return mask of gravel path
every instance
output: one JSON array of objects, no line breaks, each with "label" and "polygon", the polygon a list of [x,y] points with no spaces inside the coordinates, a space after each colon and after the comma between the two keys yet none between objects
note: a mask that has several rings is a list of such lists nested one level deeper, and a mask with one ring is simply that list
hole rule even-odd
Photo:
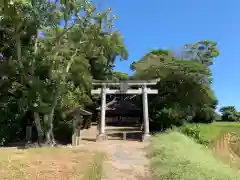
[{"label": "gravel path", "polygon": [[[85,147],[90,148],[94,150],[104,151],[107,156],[104,166],[104,175],[103,180],[151,180],[151,174],[149,168],[149,161],[146,155],[146,150],[149,143],[143,142],[132,141],[122,140],[106,140],[108,141],[98,142],[83,141],[82,144]],[[96,137],[95,130],[94,128],[90,128],[93,129],[83,134],[89,137],[93,133],[93,138]]]},{"label": "gravel path", "polygon": [[146,143],[138,142],[115,141],[114,142],[110,141],[110,142],[105,143],[105,152],[107,152],[109,158],[107,160],[105,164],[105,171],[104,169],[105,174],[103,180],[148,180],[150,179],[149,162],[146,156],[145,148],[147,144]]}]

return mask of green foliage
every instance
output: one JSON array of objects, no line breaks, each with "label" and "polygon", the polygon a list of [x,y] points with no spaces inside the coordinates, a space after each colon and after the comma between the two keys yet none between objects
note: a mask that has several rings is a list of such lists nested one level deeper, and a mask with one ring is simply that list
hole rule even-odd
[{"label": "green foliage", "polygon": [[112,78],[114,80],[128,80],[129,78],[128,74],[126,73],[115,71],[113,71]]},{"label": "green foliage", "polygon": [[222,134],[228,132],[233,133],[239,135],[240,135],[240,123],[236,122],[214,122],[216,123],[206,124],[198,124],[196,127],[196,124],[184,124],[185,128],[190,129],[194,128],[195,129],[200,132],[201,137],[204,141],[208,141],[209,142],[216,139]]},{"label": "green foliage", "polygon": [[[218,56],[217,43],[212,41],[201,41],[185,46],[185,52],[191,55],[189,59],[178,58],[171,51],[160,49],[152,50],[138,61],[132,64],[131,68],[135,71],[132,78],[125,73],[114,71],[116,59],[124,60],[128,59],[128,52],[124,44],[122,35],[113,28],[116,16],[108,9],[100,13],[91,2],[81,0],[65,1],[32,0],[10,1],[0,4],[0,52],[3,56],[0,68],[0,91],[1,95],[0,99],[1,105],[5,109],[0,123],[4,124],[1,137],[8,141],[17,134],[8,137],[8,129],[13,129],[18,134],[26,122],[25,116],[27,112],[32,116],[39,132],[44,131],[38,134],[47,137],[54,129],[58,137],[60,131],[68,133],[69,129],[67,125],[70,121],[60,117],[65,111],[79,106],[84,108],[89,107],[94,111],[98,103],[97,99],[90,94],[92,79],[105,80],[152,79],[158,78],[162,79],[154,88],[159,89],[159,94],[155,96],[149,96],[149,110],[152,121],[151,128],[164,129],[174,126],[180,126],[187,122],[203,122],[208,123],[214,121],[217,101],[211,88],[211,70],[208,66],[213,64],[214,58]],[[234,113],[226,116],[233,119],[239,114]],[[90,121],[85,119],[84,123],[89,128]],[[64,26],[59,26],[60,22],[64,22]],[[54,139],[53,132],[50,138]],[[63,126],[66,122],[66,130]]]},{"label": "green foliage", "polygon": [[[36,112],[39,118],[35,118],[35,124],[38,120],[38,132],[41,128],[46,135],[55,128],[53,127],[57,112],[56,110],[64,110],[69,109],[79,106],[85,107],[94,103],[90,93],[92,79],[99,79],[112,78],[115,59],[118,58],[125,60],[128,54],[124,44],[120,32],[112,30],[116,16],[111,12],[111,8],[99,13],[94,5],[88,1],[76,0],[70,2],[66,1],[61,2],[44,0],[39,1],[33,0],[31,1],[6,1],[0,4],[0,53],[3,54],[0,75],[3,80],[0,84],[2,97],[1,98],[1,105],[5,107],[6,113],[1,122],[6,122],[6,119],[12,118],[9,124],[11,128],[15,127],[12,122],[16,122],[16,124],[25,121],[24,115],[27,111],[34,115]],[[18,117],[12,116],[12,112],[13,106]],[[64,26],[60,28],[59,23],[64,20]],[[15,108],[14,104],[17,98],[19,101]],[[17,125],[18,129],[14,132],[20,131],[20,126]]]},{"label": "green foliage", "polygon": [[220,108],[220,112],[222,113],[222,121],[240,121],[240,113],[238,112],[237,111],[235,107],[233,106],[225,106]]},{"label": "green foliage", "polygon": [[222,120],[222,118],[221,114],[217,113],[215,115],[215,121],[217,122]]},{"label": "green foliage", "polygon": [[209,142],[203,139],[201,133],[200,128],[199,130],[199,125],[194,125],[192,126],[184,126],[180,128],[180,132],[191,138],[193,138],[196,142],[200,144],[207,145]]},{"label": "green foliage", "polygon": [[167,180],[193,180],[191,179],[200,180],[207,180],[211,179],[226,180],[236,180],[240,179],[237,171],[232,169],[215,158],[210,150],[194,141],[186,136],[180,133],[176,132],[169,132],[171,133],[158,134],[152,138],[149,155],[151,162],[152,169],[156,179]]},{"label": "green foliage", "polygon": [[67,122],[61,121],[56,124],[55,123],[54,133],[56,137],[56,140],[60,142],[69,143],[72,137],[73,127],[72,128],[72,124],[71,122]]},{"label": "green foliage", "polygon": [[[217,101],[211,88],[211,72],[210,68],[200,61],[196,61],[195,59],[190,59],[186,60],[177,58],[170,51],[161,49],[157,50],[154,50],[148,53],[140,60],[133,63],[130,67],[135,71],[133,77],[134,79],[153,79],[160,78],[161,80],[155,87],[160,92],[155,96],[149,98],[150,103],[150,112],[151,118],[155,121],[153,126],[157,126],[157,124],[161,124],[162,129],[176,125],[178,126],[183,124],[188,121],[195,122],[203,122],[208,123],[214,121],[215,111]],[[217,44],[209,44],[206,46],[214,46]],[[160,121],[161,123],[156,123],[156,121]],[[211,56],[212,58],[216,56]]]},{"label": "green foliage", "polygon": [[213,58],[219,56],[219,52],[217,48],[217,43],[212,41],[208,41],[204,40],[206,41],[200,41],[196,43],[192,44],[187,44],[185,45],[186,53],[190,54],[192,57],[192,59],[199,61],[203,64],[207,65],[208,66],[213,65]]}]

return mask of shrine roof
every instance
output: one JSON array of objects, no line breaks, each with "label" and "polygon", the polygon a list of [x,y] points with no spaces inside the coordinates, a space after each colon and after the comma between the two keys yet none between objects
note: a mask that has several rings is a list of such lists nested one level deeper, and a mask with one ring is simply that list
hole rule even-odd
[{"label": "shrine roof", "polygon": [[[110,101],[110,102],[106,104],[106,111],[119,111],[123,112],[128,111],[139,111],[140,109],[133,103],[129,100],[121,100],[123,101],[119,100],[121,101],[117,100],[114,100]],[[100,110],[101,109],[101,105],[100,107],[96,108],[96,110]]]}]

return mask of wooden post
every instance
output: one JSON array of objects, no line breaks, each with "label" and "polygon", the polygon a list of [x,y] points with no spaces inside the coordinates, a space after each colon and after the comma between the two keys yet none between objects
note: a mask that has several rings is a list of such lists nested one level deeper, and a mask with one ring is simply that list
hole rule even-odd
[{"label": "wooden post", "polygon": [[142,93],[143,103],[143,113],[144,129],[144,133],[142,139],[144,141],[148,141],[150,137],[149,130],[149,121],[148,106],[147,88],[146,85],[143,85],[142,89],[143,95]]},{"label": "wooden post", "polygon": [[74,116],[73,121],[73,126],[72,139],[72,146],[76,146],[76,120]]},{"label": "wooden post", "polygon": [[79,125],[76,130],[76,146],[79,146],[81,143],[81,138],[80,134],[81,128]]},{"label": "wooden post", "polygon": [[72,142],[72,146],[79,146],[80,144],[81,139],[80,135],[81,127],[82,119],[81,119],[82,117],[80,115],[76,114],[74,116],[73,123],[73,127]]}]

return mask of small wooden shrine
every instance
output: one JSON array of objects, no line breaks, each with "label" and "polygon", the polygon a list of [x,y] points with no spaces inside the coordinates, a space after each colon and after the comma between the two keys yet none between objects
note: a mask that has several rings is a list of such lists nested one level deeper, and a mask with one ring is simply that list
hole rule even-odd
[{"label": "small wooden shrine", "polygon": [[[129,97],[115,96],[114,99],[107,103],[106,104],[106,125],[116,125],[121,124],[122,126],[130,124],[133,124],[140,123],[142,114],[142,110],[138,107],[136,105],[136,101],[140,102],[138,97],[134,95],[134,96]],[[101,108],[102,107],[98,107],[97,110],[100,118]]]},{"label": "small wooden shrine", "polygon": [[[66,111],[65,112],[67,116],[71,116],[73,120],[73,127],[72,142],[72,146],[76,146],[80,145],[80,143],[81,137],[80,139],[81,134],[81,132],[80,134],[81,129],[85,129],[89,124],[92,121],[90,121],[90,116],[91,118],[92,113],[88,111],[83,109],[80,107],[75,107],[77,108],[70,109]],[[85,118],[88,117],[89,117],[89,118]]]}]

